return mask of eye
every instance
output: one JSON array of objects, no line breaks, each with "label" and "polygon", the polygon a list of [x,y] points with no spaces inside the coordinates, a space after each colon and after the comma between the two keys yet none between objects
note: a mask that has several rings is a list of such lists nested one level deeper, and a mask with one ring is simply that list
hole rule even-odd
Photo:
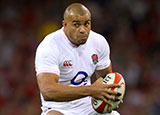
[{"label": "eye", "polygon": [[72,24],[77,28],[81,25],[78,23],[74,23],[76,24]]},{"label": "eye", "polygon": [[84,23],[85,26],[87,26],[91,23],[87,21],[87,22]]}]

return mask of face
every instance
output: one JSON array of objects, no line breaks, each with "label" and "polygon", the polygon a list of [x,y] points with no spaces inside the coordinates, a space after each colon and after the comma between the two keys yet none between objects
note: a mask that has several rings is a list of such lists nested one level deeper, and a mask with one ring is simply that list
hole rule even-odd
[{"label": "face", "polygon": [[63,22],[64,30],[66,35],[71,42],[72,43],[78,46],[83,44],[86,43],[87,39],[88,39],[89,33],[91,29],[91,17],[89,13],[88,14],[82,15],[69,15],[68,20]]}]

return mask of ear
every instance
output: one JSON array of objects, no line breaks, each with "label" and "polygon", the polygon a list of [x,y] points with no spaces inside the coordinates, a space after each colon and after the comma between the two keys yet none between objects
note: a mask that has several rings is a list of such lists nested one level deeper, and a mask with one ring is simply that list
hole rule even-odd
[{"label": "ear", "polygon": [[62,23],[63,27],[66,27],[67,24],[63,19]]}]

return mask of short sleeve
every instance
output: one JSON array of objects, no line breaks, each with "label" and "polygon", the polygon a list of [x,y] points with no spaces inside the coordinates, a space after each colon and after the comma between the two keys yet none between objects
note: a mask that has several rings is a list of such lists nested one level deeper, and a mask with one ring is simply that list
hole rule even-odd
[{"label": "short sleeve", "polygon": [[102,36],[100,36],[100,38],[98,42],[98,46],[99,58],[97,65],[96,70],[101,70],[106,68],[111,64],[110,55],[110,50],[109,45],[105,38]]},{"label": "short sleeve", "polygon": [[40,74],[41,73],[53,73],[59,75],[60,73],[58,65],[59,60],[58,59],[59,53],[57,48],[55,44],[55,47],[53,43],[53,46],[51,46],[48,44],[44,42],[45,43],[40,44],[38,48],[37,49],[35,59],[35,63],[36,75]]}]

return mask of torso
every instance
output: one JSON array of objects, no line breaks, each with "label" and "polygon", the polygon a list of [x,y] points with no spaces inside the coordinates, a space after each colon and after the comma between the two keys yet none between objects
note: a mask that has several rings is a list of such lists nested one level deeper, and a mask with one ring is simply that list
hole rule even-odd
[{"label": "torso", "polygon": [[[59,30],[49,35],[39,46],[36,56],[36,70],[37,74],[41,72],[45,72],[47,71],[54,73],[54,72],[59,75],[59,83],[72,86],[88,85],[92,84],[90,82],[90,78],[94,72],[97,68],[98,62],[103,55],[102,54],[103,51],[98,48],[103,46],[98,46],[100,41],[103,41],[101,37],[97,34],[95,32],[91,31],[88,39],[86,43],[86,44],[77,47],[70,43],[66,37],[62,29]],[[88,102],[82,102],[83,98],[81,99],[69,102],[48,102],[44,100],[42,95],[41,94],[42,103],[43,107],[47,106],[48,107],[57,107],[64,108],[77,106],[74,104],[78,104],[80,105]],[[103,66],[101,65],[108,66],[109,62],[107,59],[108,58],[109,60],[109,56],[107,56],[106,61],[103,59],[99,65],[99,67],[103,68]],[[47,63],[50,66],[54,65],[54,71],[50,70],[51,69],[46,68],[42,71],[43,68],[40,67],[48,67]],[[105,50],[108,52],[109,49],[100,48]],[[105,43],[104,47],[107,44]],[[106,62],[103,64],[102,62]],[[91,101],[89,100],[87,99],[87,101]],[[45,64],[45,66],[42,65]],[[86,100],[85,97],[84,100]]]}]

